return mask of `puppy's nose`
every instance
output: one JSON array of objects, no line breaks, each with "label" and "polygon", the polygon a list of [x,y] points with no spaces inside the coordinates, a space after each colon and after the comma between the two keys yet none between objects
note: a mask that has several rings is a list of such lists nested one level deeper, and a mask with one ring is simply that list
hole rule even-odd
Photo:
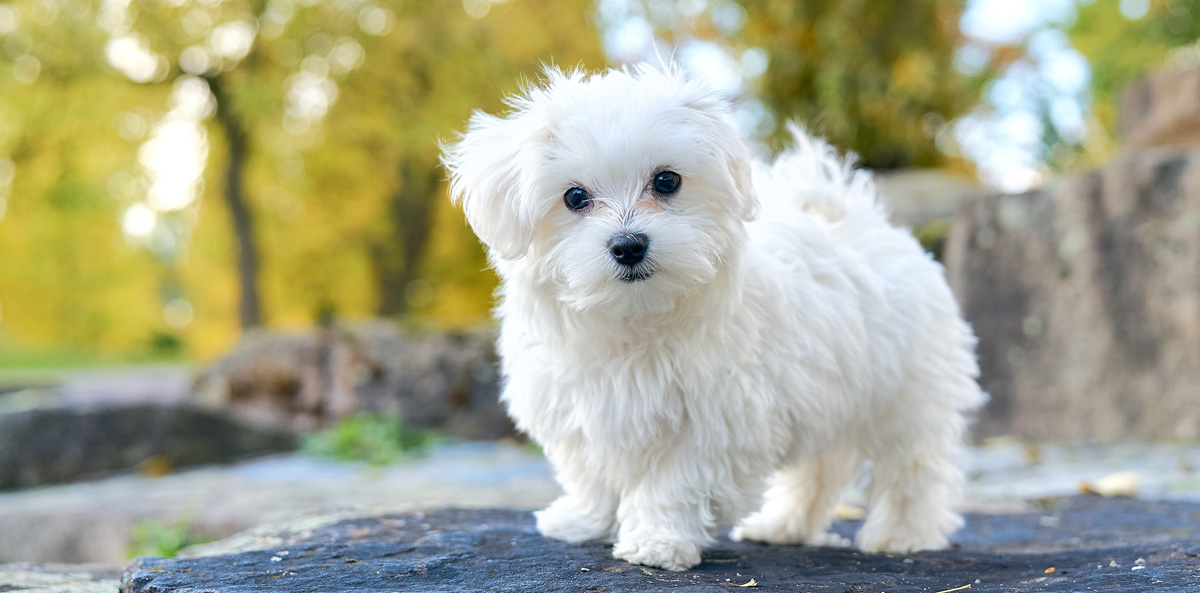
[{"label": "puppy's nose", "polygon": [[616,262],[625,266],[633,266],[642,261],[647,251],[649,243],[648,237],[642,233],[625,233],[614,235],[608,243],[608,248],[611,255]]}]

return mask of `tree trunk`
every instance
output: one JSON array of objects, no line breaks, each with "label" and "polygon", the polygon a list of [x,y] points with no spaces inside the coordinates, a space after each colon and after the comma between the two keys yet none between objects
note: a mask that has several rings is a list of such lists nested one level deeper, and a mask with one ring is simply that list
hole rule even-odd
[{"label": "tree trunk", "polygon": [[215,114],[225,133],[228,150],[228,159],[225,175],[225,198],[232,218],[235,236],[238,247],[238,270],[241,292],[239,312],[242,328],[248,329],[261,325],[260,303],[257,285],[258,273],[258,254],[253,227],[253,216],[246,202],[243,189],[243,173],[247,157],[247,139],[242,123],[233,112],[229,96],[219,76],[213,76],[206,79],[216,100]]},{"label": "tree trunk", "polygon": [[389,212],[392,223],[392,234],[388,240],[375,245],[371,252],[378,278],[378,314],[386,316],[395,316],[407,313],[410,307],[409,295],[410,289],[420,272],[420,265],[426,250],[432,224],[433,205],[442,171],[438,166],[409,158],[400,163],[400,186],[390,199]]}]

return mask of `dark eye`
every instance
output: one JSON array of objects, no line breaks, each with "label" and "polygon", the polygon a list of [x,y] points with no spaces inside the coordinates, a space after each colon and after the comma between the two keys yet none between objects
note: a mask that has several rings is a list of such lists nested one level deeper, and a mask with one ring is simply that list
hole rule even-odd
[{"label": "dark eye", "polygon": [[681,184],[681,179],[680,175],[672,171],[663,171],[655,176],[653,183],[653,188],[658,194],[669,195],[677,192]]},{"label": "dark eye", "polygon": [[575,187],[568,190],[564,193],[564,203],[571,211],[581,211],[585,209],[591,204],[591,200],[587,191],[581,188]]}]

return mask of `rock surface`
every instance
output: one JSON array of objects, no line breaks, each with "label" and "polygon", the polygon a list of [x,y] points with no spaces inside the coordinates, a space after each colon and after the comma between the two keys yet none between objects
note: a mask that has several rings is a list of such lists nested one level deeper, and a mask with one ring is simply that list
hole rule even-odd
[{"label": "rock surface", "polygon": [[[611,546],[601,543],[569,544],[539,537],[529,514],[511,511],[441,511],[351,519],[292,534],[269,548],[221,556],[178,559],[138,558],[122,577],[122,593],[293,591],[389,592],[394,591],[730,591],[753,580],[758,591],[929,593],[971,585],[971,590],[1060,592],[1092,590],[1162,591],[1191,590],[1200,586],[1200,505],[1082,497],[1051,501],[1039,512],[1020,515],[971,515],[950,550],[897,556],[869,555],[846,549],[775,546],[732,542],[723,538],[704,553],[703,564],[690,572],[674,573],[628,565],[611,558]],[[841,521],[835,528],[846,535],[856,526]]]},{"label": "rock surface", "polygon": [[946,254],[948,277],[978,337],[982,387],[993,396],[976,427],[980,436],[1012,434],[1035,440],[1172,440],[1196,442],[1200,436],[1200,153],[1158,150],[1123,155],[1101,170],[1060,180],[1052,186],[1020,195],[993,195],[966,203],[950,235]]}]

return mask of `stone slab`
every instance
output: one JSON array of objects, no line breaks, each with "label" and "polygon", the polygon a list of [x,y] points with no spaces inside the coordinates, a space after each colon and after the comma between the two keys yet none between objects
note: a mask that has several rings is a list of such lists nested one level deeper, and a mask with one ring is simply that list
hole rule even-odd
[{"label": "stone slab", "polygon": [[[492,510],[475,511],[453,510],[354,518],[292,534],[270,549],[190,559],[138,558],[122,576],[122,593],[297,591],[385,592],[458,591],[730,591],[753,580],[758,591],[859,592],[938,592],[971,585],[971,590],[1016,592],[1139,591],[1194,591],[1200,588],[1200,504],[1085,497],[1049,500],[1039,511],[1016,515],[971,515],[949,550],[900,556],[867,555],[847,549],[776,546],[732,542],[724,538],[705,552],[701,566],[681,574],[633,566],[611,559],[611,546],[603,543],[569,544],[539,537],[529,513]],[[857,526],[851,522],[839,522],[835,529],[845,535]]]}]

